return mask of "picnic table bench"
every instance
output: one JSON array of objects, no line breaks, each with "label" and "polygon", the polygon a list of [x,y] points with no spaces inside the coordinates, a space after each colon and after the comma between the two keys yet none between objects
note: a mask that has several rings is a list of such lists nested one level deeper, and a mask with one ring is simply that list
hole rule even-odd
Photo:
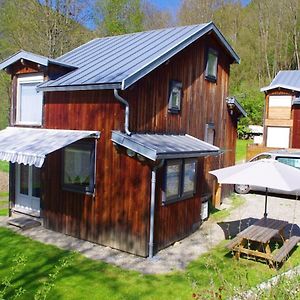
[{"label": "picnic table bench", "polygon": [[[264,217],[253,224],[241,232],[233,239],[227,244],[227,248],[235,252],[235,256],[237,259],[240,257],[241,253],[256,257],[262,258],[268,261],[269,265],[273,267],[275,263],[280,263],[287,257],[290,252],[297,244],[300,240],[300,236],[292,236],[288,239],[285,238],[284,233],[284,228],[288,225],[287,221],[278,220]],[[276,239],[274,238],[279,238],[283,244],[277,251],[271,252],[270,241]]]}]

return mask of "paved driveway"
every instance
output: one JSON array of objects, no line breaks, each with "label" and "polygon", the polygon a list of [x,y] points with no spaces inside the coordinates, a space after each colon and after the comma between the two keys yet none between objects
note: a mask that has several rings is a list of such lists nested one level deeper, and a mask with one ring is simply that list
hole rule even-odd
[{"label": "paved driveway", "polygon": [[[221,223],[219,223],[223,230],[226,238],[230,238],[236,235],[236,233],[250,225],[258,219],[262,218],[264,213],[264,209],[265,197],[263,194],[249,194],[241,196],[246,199],[245,204],[232,211],[229,217],[228,217]],[[270,218],[288,221],[290,224],[285,232],[300,235],[300,200],[290,198],[286,198],[277,196],[268,196],[268,217]],[[224,204],[226,205],[226,200]]]}]

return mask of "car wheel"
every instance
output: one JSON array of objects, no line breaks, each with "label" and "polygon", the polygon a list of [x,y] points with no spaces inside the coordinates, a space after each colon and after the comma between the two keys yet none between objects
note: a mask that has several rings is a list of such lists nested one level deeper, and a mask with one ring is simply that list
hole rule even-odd
[{"label": "car wheel", "polygon": [[250,186],[248,185],[236,184],[235,186],[234,184],[234,189],[236,193],[241,194],[247,194],[250,190]]}]

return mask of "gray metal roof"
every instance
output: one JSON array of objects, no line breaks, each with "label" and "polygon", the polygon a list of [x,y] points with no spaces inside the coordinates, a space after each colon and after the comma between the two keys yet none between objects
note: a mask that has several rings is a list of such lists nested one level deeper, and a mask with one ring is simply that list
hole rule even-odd
[{"label": "gray metal roof", "polygon": [[165,159],[189,157],[197,157],[211,155],[216,155],[220,153],[220,149],[219,148],[194,137],[189,135],[177,135],[155,134],[133,134],[129,137],[127,134],[116,131],[112,131],[112,141],[117,144],[133,151],[145,157],[154,161],[160,159]]},{"label": "gray metal roof", "polygon": [[46,155],[84,138],[97,138],[100,136],[100,132],[96,131],[65,130],[49,129],[39,129],[15,127],[8,127],[0,132],[0,159],[3,160],[15,163],[22,163],[26,165],[34,165],[39,168],[43,165]]},{"label": "gray metal roof", "polygon": [[268,86],[261,88],[261,91],[264,92],[274,89],[278,88],[282,88],[294,91],[300,91],[300,70],[286,70],[284,71],[279,71],[269,86]]},{"label": "gray metal roof", "polygon": [[292,101],[292,105],[300,105],[300,99],[298,96],[296,99],[295,97]]},{"label": "gray metal roof", "polygon": [[33,62],[34,62],[43,66],[47,66],[51,64],[57,65],[73,69],[77,68],[74,65],[66,63],[62,61],[35,54],[27,51],[21,50],[20,51],[14,54],[6,59],[0,63],[0,70],[4,69],[9,66],[13,64],[21,59],[27,60]]},{"label": "gray metal roof", "polygon": [[227,105],[230,104],[234,105],[234,106],[238,112],[240,116],[246,117],[247,115],[246,111],[244,109],[237,99],[234,97],[228,97],[226,100]]},{"label": "gray metal roof", "polygon": [[229,54],[235,62],[239,63],[240,60],[238,56],[215,25],[211,23],[180,27],[162,29],[110,37],[99,38],[91,41],[81,46],[58,58],[58,61],[67,64],[75,65],[79,68],[55,80],[50,80],[39,85],[38,90],[48,91],[63,90],[109,89],[116,88],[121,89],[125,89],[179,52],[199,38],[211,31],[215,33]]}]

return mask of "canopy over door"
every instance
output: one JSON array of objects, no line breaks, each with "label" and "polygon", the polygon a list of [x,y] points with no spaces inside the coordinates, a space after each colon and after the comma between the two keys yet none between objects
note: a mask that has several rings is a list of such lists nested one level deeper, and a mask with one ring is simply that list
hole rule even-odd
[{"label": "canopy over door", "polygon": [[14,163],[16,162],[20,164],[22,163],[26,165],[33,165],[39,168],[43,165],[46,155],[55,151],[84,138],[98,138],[101,132],[95,131],[68,130],[46,129],[37,129],[13,127],[8,127],[0,132],[0,159]]}]

